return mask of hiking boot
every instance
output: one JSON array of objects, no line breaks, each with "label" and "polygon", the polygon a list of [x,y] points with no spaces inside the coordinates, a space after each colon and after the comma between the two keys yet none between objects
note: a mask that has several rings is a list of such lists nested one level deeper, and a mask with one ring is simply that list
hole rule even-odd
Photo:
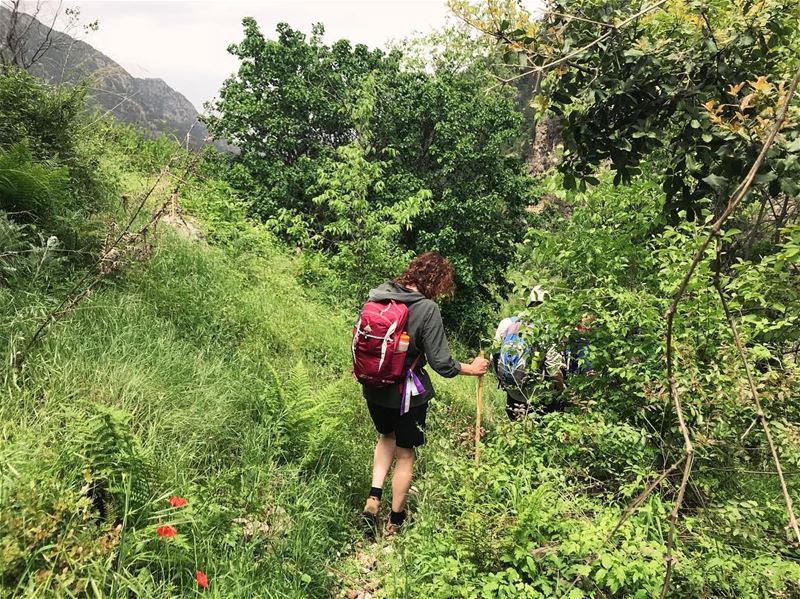
[{"label": "hiking boot", "polygon": [[384,524],[383,532],[383,536],[386,538],[392,537],[400,533],[403,528],[403,524],[395,524],[387,519]]},{"label": "hiking boot", "polygon": [[379,526],[380,510],[380,500],[374,496],[369,496],[362,512],[362,517],[366,526],[366,533],[369,538],[374,538]]}]

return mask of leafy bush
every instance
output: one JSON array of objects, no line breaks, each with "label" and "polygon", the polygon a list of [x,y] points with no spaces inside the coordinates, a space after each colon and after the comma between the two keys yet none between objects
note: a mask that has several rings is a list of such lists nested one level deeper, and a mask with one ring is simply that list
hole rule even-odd
[{"label": "leafy bush", "polygon": [[[594,0],[575,0],[565,9],[534,16],[522,4],[485,0],[453,3],[459,15],[502,42],[509,62],[542,69],[535,106],[558,116],[563,125],[564,159],[558,167],[568,190],[597,183],[596,169],[606,162],[615,173],[614,183],[628,183],[644,172],[662,183],[666,198],[665,207],[670,214],[699,215],[710,198],[718,214],[759,151],[798,63],[797,0],[769,0],[759,4],[714,0],[668,3],[635,19],[639,6]],[[800,130],[795,107],[785,125],[785,131],[755,182],[773,197],[796,195]],[[594,41],[603,28],[623,24],[616,36],[603,36],[598,46]],[[655,153],[659,160],[655,170],[650,163]],[[552,59],[568,55],[569,61]],[[588,52],[574,52],[585,45]]]},{"label": "leafy bush", "polygon": [[232,140],[241,150],[226,178],[248,196],[252,212],[267,220],[280,237],[305,249],[320,251],[331,257],[337,276],[352,282],[342,286],[345,297],[363,299],[364,290],[397,273],[410,255],[436,249],[454,262],[459,293],[455,302],[444,308],[445,320],[475,340],[494,306],[493,290],[504,291],[506,267],[512,262],[515,243],[522,239],[529,188],[520,157],[512,152],[522,133],[522,120],[511,94],[494,86],[485,65],[472,55],[466,67],[443,61],[440,71],[404,70],[397,50],[388,55],[340,41],[326,47],[321,41],[322,27],[315,28],[309,39],[282,23],[276,41],[266,40],[254,20],[247,19],[244,41],[230,49],[242,61],[238,74],[226,81],[210,125],[217,135]]},{"label": "leafy bush", "polygon": [[5,151],[0,150],[0,202],[7,214],[19,222],[29,223],[45,233],[50,233],[63,238],[69,238],[78,220],[79,212],[71,195],[69,176],[67,168],[46,163],[40,164],[35,163],[28,148],[23,145],[16,145]]},{"label": "leafy bush", "polygon": [[85,89],[81,87],[51,87],[25,72],[11,67],[4,67],[0,73],[0,184],[0,206],[17,222],[35,225],[37,233],[47,237],[55,234],[66,249],[83,250],[97,242],[97,232],[93,217],[100,210],[108,207],[109,198],[115,189],[115,180],[102,169],[97,149],[98,142],[82,116]]},{"label": "leafy bush", "polygon": [[[629,186],[614,187],[604,173],[597,189],[581,194],[561,190],[557,177],[542,181],[543,204],[527,237],[524,263],[513,276],[520,298],[506,310],[523,314],[549,333],[538,341],[568,345],[578,338],[589,340],[594,376],[568,378],[567,412],[496,430],[477,480],[471,480],[454,465],[436,464],[443,473],[429,473],[429,486],[443,485],[459,498],[430,505],[421,516],[423,531],[442,526],[449,533],[434,546],[415,534],[413,542],[422,546],[402,555],[417,570],[416,550],[442,567],[441,575],[425,568],[409,583],[434,596],[547,596],[568,591],[578,598],[598,591],[613,596],[657,595],[663,575],[664,528],[675,479],[665,481],[620,531],[613,544],[594,544],[608,536],[623,507],[680,454],[682,444],[664,382],[663,315],[703,231],[704,222],[669,225],[661,217],[664,198],[654,181],[638,179]],[[762,475],[774,469],[762,434],[753,431],[745,444],[741,436],[754,420],[746,379],[711,280],[716,263],[712,250],[703,259],[676,319],[677,380],[698,457],[681,521],[680,562],[675,571],[674,591],[680,596],[753,596],[796,592],[784,536],[785,515],[776,478]],[[740,261],[723,280],[724,290],[733,297],[739,328],[756,368],[754,375],[788,468],[799,447],[792,422],[798,417],[796,364],[774,357],[794,340],[790,311],[780,309],[784,301],[793,304],[794,242],[790,228],[783,244],[764,261]],[[556,491],[557,496],[535,504],[542,517],[516,527],[518,498]],[[520,301],[532,284],[541,283],[552,295],[542,306],[524,311]],[[453,554],[470,558],[455,570],[441,556]],[[766,577],[747,562],[753,554],[769,566]],[[724,231],[723,243],[730,243],[740,232]],[[460,485],[475,487],[467,495],[455,493]],[[797,477],[789,478],[790,493],[797,493]],[[577,323],[590,324],[590,331],[576,332]],[[589,515],[575,522],[575,513]],[[502,555],[517,556],[505,563]]]},{"label": "leafy bush", "polygon": [[4,149],[27,140],[36,160],[58,159],[68,162],[79,159],[77,143],[81,130],[80,113],[84,106],[86,87],[82,86],[73,87],[69,86],[52,87],[22,69],[5,66],[0,74],[0,124],[0,146]]}]

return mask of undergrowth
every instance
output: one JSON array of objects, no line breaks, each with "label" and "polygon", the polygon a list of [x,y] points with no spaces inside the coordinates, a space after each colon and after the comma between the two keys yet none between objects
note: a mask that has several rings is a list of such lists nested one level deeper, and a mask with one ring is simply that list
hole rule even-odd
[{"label": "undergrowth", "polygon": [[[310,258],[291,252],[247,216],[248,206],[230,184],[208,172],[183,177],[175,219],[156,228],[146,260],[123,263],[76,303],[30,348],[31,333],[52,314],[76,278],[92,266],[105,231],[114,230],[161,169],[187,157],[168,140],[146,140],[134,131],[100,119],[90,130],[76,126],[75,97],[33,87],[43,106],[64,105],[65,135],[41,136],[52,124],[28,105],[29,130],[17,123],[0,145],[0,198],[22,208],[0,214],[0,381],[0,596],[163,598],[203,593],[219,597],[327,597],[353,589],[363,575],[356,557],[365,550],[357,516],[367,489],[375,434],[350,368],[349,335],[356,298],[331,300],[337,274],[321,253]],[[511,280],[521,289],[537,280],[553,293],[538,314],[554,334],[570,335],[586,313],[592,315],[593,376],[569,380],[565,411],[507,424],[502,395],[488,379],[481,466],[473,462],[474,379],[439,380],[409,502],[410,524],[390,545],[376,545],[375,594],[385,597],[652,597],[663,581],[668,516],[677,482],[669,475],[618,530],[614,530],[626,507],[679,456],[681,445],[663,384],[662,314],[703,222],[666,223],[660,216],[664,197],[651,180],[614,188],[602,177],[596,191],[565,194],[556,178],[544,178],[541,189],[557,199],[535,217]],[[690,287],[676,333],[681,389],[697,446],[696,469],[679,522],[673,593],[676,597],[792,597],[800,595],[797,548],[787,543],[784,509],[761,432],[742,434],[754,416],[713,290],[698,283]],[[794,339],[799,240],[795,226],[764,262],[740,260],[726,288],[740,320],[793,495],[798,490],[797,369],[789,350]],[[0,103],[26,83],[19,74],[0,80]],[[177,216],[198,224],[204,239],[187,239]],[[382,282],[367,268],[358,283],[366,287]],[[22,164],[22,176],[8,177],[11,155]],[[701,263],[700,277],[711,273],[712,255]],[[26,351],[23,368],[14,368],[19,351]],[[507,314],[522,307],[511,301]]]}]

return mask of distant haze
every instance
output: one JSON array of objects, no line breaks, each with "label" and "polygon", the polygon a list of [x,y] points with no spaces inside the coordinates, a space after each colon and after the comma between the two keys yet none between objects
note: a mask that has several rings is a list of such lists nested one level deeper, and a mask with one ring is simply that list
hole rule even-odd
[{"label": "distant haze", "polygon": [[[66,0],[63,7],[80,7],[82,22],[99,21],[99,30],[83,35],[74,30],[70,32],[118,62],[134,76],[160,78],[184,95],[201,111],[204,102],[216,97],[223,80],[238,68],[237,60],[226,52],[228,45],[242,39],[241,19],[246,16],[255,16],[265,36],[274,38],[276,24],[285,22],[308,33],[313,23],[320,22],[325,26],[327,42],[343,38],[372,47],[384,47],[391,39],[401,39],[417,33],[427,33],[446,24],[448,12],[446,0],[334,0],[250,1],[228,0],[211,1],[115,0],[77,2]],[[59,2],[52,1],[47,3],[51,11]]]}]

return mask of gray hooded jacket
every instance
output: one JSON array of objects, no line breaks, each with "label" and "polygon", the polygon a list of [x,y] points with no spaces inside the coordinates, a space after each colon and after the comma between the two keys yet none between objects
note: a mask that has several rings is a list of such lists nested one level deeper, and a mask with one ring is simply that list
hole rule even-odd
[{"label": "gray hooded jacket", "polygon": [[[440,375],[449,378],[455,377],[460,371],[460,365],[451,355],[438,305],[420,293],[393,282],[388,282],[370,291],[369,301],[379,301],[394,300],[406,304],[408,308],[408,317],[406,328],[411,340],[406,360],[406,367],[410,367],[419,356],[415,369],[421,382],[425,388],[425,392],[411,398],[411,406],[420,405],[430,400],[435,394],[430,377],[423,367],[427,364]],[[400,385],[379,388],[363,385],[363,395],[369,401],[385,407],[400,409]]]}]

